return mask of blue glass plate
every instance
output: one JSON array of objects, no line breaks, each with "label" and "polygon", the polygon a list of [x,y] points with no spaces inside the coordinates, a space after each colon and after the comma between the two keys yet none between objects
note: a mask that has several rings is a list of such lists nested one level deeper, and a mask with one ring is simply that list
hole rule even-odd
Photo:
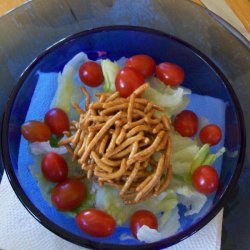
[{"label": "blue glass plate", "polygon": [[[33,216],[47,228],[65,239],[77,244],[94,248],[111,249],[124,249],[128,248],[133,249],[153,249],[170,246],[189,236],[201,228],[215,216],[222,207],[231,190],[239,177],[245,152],[245,131],[241,108],[234,92],[229,83],[218,68],[205,56],[188,44],[174,37],[155,30],[137,27],[121,26],[99,28],[82,32],[69,37],[50,47],[32,62],[22,75],[8,102],[4,115],[1,136],[1,152],[6,172],[15,192],[24,205]],[[191,89],[194,93],[216,97],[227,103],[226,118],[225,146],[227,150],[234,153],[233,157],[229,154],[225,154],[223,158],[220,185],[212,204],[205,215],[199,216],[199,214],[192,219],[192,225],[185,228],[174,235],[161,241],[150,244],[144,244],[135,240],[121,241],[119,236],[128,229],[119,227],[111,237],[98,239],[85,234],[78,229],[73,218],[64,215],[48,204],[42,197],[36,181],[27,168],[22,168],[21,175],[18,163],[18,157],[21,134],[20,127],[24,121],[38,78],[37,72],[59,72],[72,57],[82,51],[86,52],[90,59],[108,58],[115,60],[123,56],[128,57],[137,54],[146,54],[152,56],[157,62],[170,61],[180,65],[186,71],[186,79],[183,86]]]}]

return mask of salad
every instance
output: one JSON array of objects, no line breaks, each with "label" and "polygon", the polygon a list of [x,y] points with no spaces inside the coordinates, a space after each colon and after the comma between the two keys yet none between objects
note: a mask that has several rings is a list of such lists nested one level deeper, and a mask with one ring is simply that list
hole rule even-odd
[{"label": "salad", "polygon": [[[30,170],[37,179],[44,197],[50,203],[67,216],[74,216],[77,226],[89,235],[97,237],[110,237],[119,226],[129,227],[134,238],[144,242],[157,241],[180,229],[179,203],[186,207],[185,217],[197,213],[202,209],[207,200],[207,195],[214,193],[219,185],[219,175],[213,166],[214,162],[225,152],[224,146],[216,153],[211,153],[210,148],[222,141],[222,131],[218,125],[209,123],[206,119],[197,116],[193,111],[185,109],[189,101],[190,90],[180,86],[185,80],[185,72],[180,66],[170,62],[163,62],[157,65],[152,57],[145,55],[136,55],[129,58],[122,58],[115,62],[105,59],[94,61],[89,60],[86,54],[81,52],[65,65],[64,69],[58,76],[58,85],[56,93],[51,103],[51,109],[47,111],[42,121],[31,120],[24,123],[21,128],[22,135],[29,142],[30,152],[35,163]],[[33,170],[39,167],[41,174]],[[170,229],[168,223],[174,221]]]}]

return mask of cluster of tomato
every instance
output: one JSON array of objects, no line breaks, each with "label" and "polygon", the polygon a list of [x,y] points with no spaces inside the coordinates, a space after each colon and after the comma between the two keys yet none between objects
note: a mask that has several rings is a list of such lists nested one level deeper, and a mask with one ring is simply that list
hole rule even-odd
[{"label": "cluster of tomato", "polygon": [[[184,80],[185,73],[182,68],[176,64],[168,62],[163,62],[156,66],[155,60],[151,57],[147,55],[136,55],[129,58],[125,63],[125,67],[120,70],[116,78],[115,83],[116,89],[122,97],[127,97],[131,95],[135,89],[145,83],[145,79],[151,76],[155,73],[158,78],[167,85],[172,86],[177,86],[181,84]],[[79,71],[79,75],[82,82],[91,87],[96,87],[102,84],[104,78],[101,66],[95,62],[90,61],[81,65]]]},{"label": "cluster of tomato", "polygon": [[[129,96],[133,91],[144,83],[146,78],[152,76],[155,72],[159,79],[167,85],[172,86],[179,86],[184,80],[184,71],[180,66],[168,62],[164,62],[156,66],[154,59],[146,55],[136,55],[127,60],[125,66],[118,74],[115,82],[116,90],[124,97]],[[43,156],[41,164],[41,169],[44,176],[49,180],[58,184],[52,189],[51,198],[52,202],[57,209],[63,211],[70,211],[76,208],[84,201],[86,194],[86,189],[84,185],[80,180],[72,178],[68,178],[68,167],[66,162],[62,156],[56,153],[51,152]],[[47,112],[44,118],[44,122],[36,121],[30,121],[22,125],[21,131],[25,139],[31,142],[41,142],[50,140],[52,134],[58,136],[62,136],[64,131],[69,131],[69,120],[67,114],[62,110],[58,108],[53,108]],[[84,232],[96,237],[106,237],[111,235],[115,231],[116,223],[112,216],[103,211],[92,208],[83,210],[76,216],[76,223]],[[202,166],[193,173],[193,183],[197,190],[204,193],[208,193],[213,191],[217,188],[218,182],[218,176],[216,172],[212,167],[206,166]],[[90,61],[81,65],[79,72],[80,79],[87,85],[93,87],[99,86],[104,80],[103,73],[100,65],[95,62]],[[176,116],[174,123],[175,129],[183,136],[192,136],[197,132],[198,126],[198,117],[192,112],[186,110]],[[139,210],[133,214],[130,220],[130,228],[133,235],[137,238],[137,231],[144,225],[156,229],[158,228],[157,218],[152,212],[145,210]],[[201,130],[200,137],[202,142],[214,145],[221,139],[221,133],[219,128],[215,125],[209,125]]]},{"label": "cluster of tomato", "polygon": [[[182,83],[184,79],[184,72],[181,67],[175,64],[166,62],[156,66],[154,59],[146,55],[137,55],[128,59],[124,68],[119,72],[115,82],[116,88],[122,97],[128,97],[133,91],[144,83],[146,78],[151,76],[156,72],[157,77],[167,85],[176,86]],[[85,200],[86,192],[84,184],[79,179],[68,178],[68,167],[66,162],[62,156],[56,153],[51,153],[44,155],[41,164],[41,169],[44,176],[49,180],[58,184],[53,189],[51,193],[51,198],[52,202],[57,209],[61,211],[69,211],[78,207]],[[41,142],[50,140],[52,134],[62,136],[64,131],[69,130],[69,120],[66,113],[62,110],[58,108],[53,108],[47,112],[44,118],[44,122],[36,121],[30,121],[22,125],[21,131],[25,139],[31,142]],[[116,222],[110,215],[103,211],[92,208],[81,211],[76,217],[76,221],[79,227],[85,232],[96,237],[105,237],[111,235],[114,231],[116,226]],[[87,85],[93,87],[99,86],[104,80],[103,73],[100,65],[93,61],[89,61],[81,65],[79,72],[80,79]],[[157,230],[158,225],[156,216],[152,212],[145,210],[139,210],[132,215],[130,222],[130,228],[133,235],[137,238],[137,231],[141,226],[146,225]]]},{"label": "cluster of tomato", "polygon": [[[43,174],[48,180],[57,184],[52,191],[51,198],[52,202],[58,210],[67,211],[73,209],[81,204],[84,198],[85,194],[85,188],[80,180],[72,179],[68,179],[68,167],[66,162],[64,158],[60,155],[54,152],[51,152],[44,155],[41,162],[41,170]],[[44,122],[38,121],[30,121],[22,125],[21,130],[22,134],[27,141],[32,142],[40,142],[49,141],[53,134],[60,137],[63,136],[63,132],[69,130],[69,120],[67,114],[62,110],[58,108],[53,108],[47,112],[44,118]]]},{"label": "cluster of tomato", "polygon": [[[208,165],[204,165],[197,168],[194,172],[192,176],[192,182],[194,186],[198,191],[202,193],[207,194],[214,192],[217,188],[219,183],[219,177],[215,169],[211,166]],[[180,134],[185,137],[190,137],[194,136],[197,132],[198,128],[198,119],[197,115],[193,112],[189,110],[184,110],[175,117],[174,123],[174,127],[176,131]],[[220,127],[214,124],[210,124],[203,127],[200,131],[199,135],[200,141],[204,144],[208,144],[211,146],[218,144],[222,137],[222,133]]]},{"label": "cluster of tomato", "polygon": [[[185,77],[184,70],[179,66],[173,63],[165,62],[158,64],[157,66],[153,58],[147,55],[135,55],[127,60],[123,69],[121,69],[116,78],[115,83],[116,89],[122,97],[127,97],[133,93],[133,91],[144,83],[146,79],[156,73],[157,78],[167,85],[173,87],[177,86],[183,83]],[[215,169],[211,166],[200,166],[192,175],[193,186],[200,192],[206,194],[213,192],[217,189],[219,181],[218,175]],[[198,119],[195,113],[189,110],[185,110],[176,116],[174,123],[174,129],[183,136],[192,137],[197,133],[198,127]],[[80,67],[79,74],[81,80],[89,86],[96,87],[103,83],[104,78],[102,70],[99,64],[95,62],[86,62]],[[220,128],[213,123],[202,128],[199,135],[200,139],[203,144],[207,143],[212,146],[217,144],[221,140],[222,134]]]},{"label": "cluster of tomato", "polygon": [[[68,178],[68,168],[67,163],[62,156],[54,152],[51,152],[44,155],[41,162],[41,169],[44,176],[48,180],[58,184],[52,189],[51,196],[52,203],[59,211],[70,211],[78,207],[86,199],[86,188],[80,179]],[[63,135],[63,132],[69,130],[69,120],[67,114],[62,110],[58,108],[53,108],[47,112],[44,118],[44,122],[36,121],[30,121],[22,125],[21,131],[24,138],[30,142],[43,142],[49,140],[53,134],[59,137]],[[84,232],[96,237],[105,237],[109,236],[115,231],[116,223],[112,216],[101,210],[90,208],[81,211],[76,217],[76,223]],[[145,210],[139,210],[131,218],[130,228],[134,236],[137,237],[137,230],[143,225],[147,225],[153,228],[157,228],[157,220],[154,214]]]},{"label": "cluster of tomato", "polygon": [[52,135],[53,134],[57,136],[62,136],[64,131],[68,131],[69,129],[69,120],[67,115],[62,109],[58,108],[53,108],[46,113],[44,118],[44,122],[32,120],[27,122],[22,125],[21,130],[22,134],[27,141],[32,142],[42,142],[50,140],[50,139]]}]

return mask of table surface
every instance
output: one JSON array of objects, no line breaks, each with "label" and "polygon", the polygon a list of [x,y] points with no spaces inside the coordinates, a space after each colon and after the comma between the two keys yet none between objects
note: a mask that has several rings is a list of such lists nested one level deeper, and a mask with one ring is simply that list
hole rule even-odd
[{"label": "table surface", "polygon": [[[250,32],[250,14],[249,16],[250,8],[250,1],[248,0],[225,0],[227,4],[231,7],[234,12],[238,17],[241,21],[247,30]],[[0,16],[7,13],[15,8],[28,1],[29,0],[0,0]],[[201,0],[190,0],[197,4],[201,5],[201,6],[205,7]]]},{"label": "table surface", "polygon": [[[10,92],[18,77],[28,63],[40,52],[50,44],[52,44],[60,38],[66,36],[67,34],[74,33],[80,29],[91,28],[95,11],[101,11],[102,8],[109,8],[111,3],[115,0],[98,0],[94,10],[91,1],[76,0],[72,1],[68,0],[52,0],[48,1],[40,0],[33,0],[32,2],[0,18],[0,31],[3,35],[0,39],[0,60],[5,62],[0,66],[0,78],[1,82],[8,81],[9,84],[5,84],[4,88],[0,88],[1,107],[6,100],[5,95]],[[223,230],[222,239],[222,249],[228,250],[241,249],[249,249],[250,214],[246,212],[250,205],[250,174],[248,160],[247,158],[245,164],[240,180],[224,210]],[[0,0],[0,15],[20,4],[25,0]],[[193,8],[197,7],[183,1],[172,1],[172,4],[181,7],[180,2],[187,8]],[[247,124],[250,126],[250,114],[247,109],[244,111]],[[90,8],[90,12],[82,12],[78,10],[78,4],[84,9]],[[249,105],[243,97],[241,99],[243,107]],[[245,77],[250,72],[248,67],[242,77]],[[159,2],[163,5],[164,1],[159,0],[154,1]],[[201,11],[200,16],[208,14]],[[244,45],[238,44],[244,51]],[[200,3],[200,0],[194,0],[195,2]],[[153,22],[148,24],[153,27]],[[101,25],[97,21],[95,25]],[[239,1],[249,1],[247,0],[236,0]],[[60,9],[55,8],[60,5]],[[31,40],[35,36],[36,40]],[[46,40],[42,37],[46,35]],[[108,22],[106,19],[102,22]],[[0,115],[3,115],[1,109]],[[243,91],[238,94],[242,95]],[[214,35],[216,40],[216,34],[212,34]],[[246,62],[250,64],[250,60]],[[220,31],[225,33],[225,30]],[[180,37],[183,34],[179,33]],[[204,49],[201,46],[200,50]]]},{"label": "table surface", "polygon": [[[19,6],[24,3],[28,1],[26,0],[7,0],[9,1],[4,0],[0,0],[0,15],[2,15],[6,13],[16,7]],[[201,1],[202,0],[191,0],[194,2],[198,4],[203,5]]]},{"label": "table surface", "polygon": [[[0,0],[0,15],[2,15],[8,12],[16,7],[21,5],[23,3],[27,2],[27,0]],[[198,4],[202,5],[202,2],[199,0],[194,0],[192,1]]]},{"label": "table surface", "polygon": [[18,6],[19,6],[25,2],[27,2],[27,0],[0,0],[0,15],[6,14],[6,13],[15,8]]}]

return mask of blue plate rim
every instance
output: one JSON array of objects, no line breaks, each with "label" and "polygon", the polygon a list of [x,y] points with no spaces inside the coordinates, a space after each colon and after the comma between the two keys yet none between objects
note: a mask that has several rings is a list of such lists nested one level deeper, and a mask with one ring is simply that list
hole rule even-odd
[{"label": "blue plate rim", "polygon": [[[117,25],[113,26],[105,26],[82,31],[62,39],[50,46],[34,59],[21,75],[6,104],[2,119],[1,134],[1,145],[8,145],[8,125],[13,104],[21,86],[36,64],[48,54],[59,47],[63,44],[82,36],[94,33],[113,30],[136,31],[151,33],[161,36],[167,37],[191,49],[197,55],[208,63],[224,82],[234,103],[237,112],[237,116],[241,129],[240,139],[241,137],[241,146],[237,165],[233,176],[232,176],[228,186],[217,204],[210,210],[206,216],[202,218],[189,228],[166,239],[153,243],[138,245],[119,245],[119,249],[127,249],[128,247],[131,249],[155,249],[164,247],[168,247],[185,239],[198,231],[214,218],[224,205],[230,196],[230,193],[236,184],[241,172],[243,165],[245,156],[246,144],[246,132],[243,114],[240,103],[230,83],[221,71],[208,57],[188,43],[174,36],[158,30],[139,26]],[[65,239],[75,244],[87,247],[93,247],[97,249],[117,249],[117,245],[106,243],[100,243],[85,239],[68,232],[64,229],[51,221],[39,211],[26,195],[17,179],[12,166],[8,147],[1,147],[1,155],[2,162],[11,185],[17,196],[24,206],[36,220],[52,232]]]}]

